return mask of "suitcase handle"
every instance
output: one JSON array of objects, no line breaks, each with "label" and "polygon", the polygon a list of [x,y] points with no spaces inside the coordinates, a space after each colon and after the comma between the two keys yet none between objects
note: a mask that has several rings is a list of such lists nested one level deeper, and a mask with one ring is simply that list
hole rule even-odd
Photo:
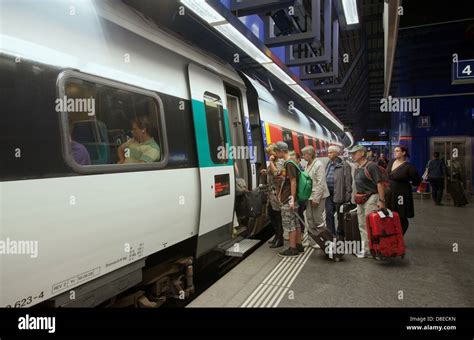
[{"label": "suitcase handle", "polygon": [[[393,218],[393,214],[392,211],[386,208],[382,208],[384,209],[379,209],[377,212],[381,218],[385,218],[388,217]],[[383,213],[383,217],[382,215]]]}]

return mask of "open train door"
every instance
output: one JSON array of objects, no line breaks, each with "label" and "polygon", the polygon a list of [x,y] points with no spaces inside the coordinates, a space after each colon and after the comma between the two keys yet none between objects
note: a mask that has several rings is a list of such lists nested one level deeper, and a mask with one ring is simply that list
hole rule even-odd
[{"label": "open train door", "polygon": [[235,194],[235,187],[233,163],[228,157],[228,148],[231,144],[227,115],[226,93],[223,80],[215,74],[194,64],[189,64],[188,68],[194,125],[196,140],[200,175],[201,193],[201,199],[197,253],[197,257],[232,239],[232,228]]}]

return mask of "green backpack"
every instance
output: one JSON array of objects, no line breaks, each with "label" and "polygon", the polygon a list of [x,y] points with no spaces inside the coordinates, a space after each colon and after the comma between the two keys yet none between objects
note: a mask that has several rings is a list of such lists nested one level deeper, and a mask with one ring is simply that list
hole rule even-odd
[{"label": "green backpack", "polygon": [[300,170],[296,162],[292,160],[287,160],[289,161],[285,161],[285,168],[287,163],[291,163],[295,166],[298,171],[298,179],[297,196],[297,200],[300,201],[306,201],[310,198],[312,191],[312,180],[310,176],[305,172]]}]

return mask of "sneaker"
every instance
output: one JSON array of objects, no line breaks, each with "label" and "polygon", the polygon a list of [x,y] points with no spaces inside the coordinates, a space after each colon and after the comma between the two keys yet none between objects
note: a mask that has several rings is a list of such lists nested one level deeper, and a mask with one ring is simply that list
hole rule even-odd
[{"label": "sneaker", "polygon": [[303,245],[302,244],[298,244],[297,243],[296,248],[299,253],[303,253],[304,251],[305,250]]},{"label": "sneaker", "polygon": [[354,253],[353,255],[357,257],[358,258],[368,258],[372,256],[369,252],[364,252],[360,253]]},{"label": "sneaker", "polygon": [[299,255],[299,253],[297,249],[295,248],[288,248],[288,249],[277,254],[280,256],[283,257],[295,257]]}]

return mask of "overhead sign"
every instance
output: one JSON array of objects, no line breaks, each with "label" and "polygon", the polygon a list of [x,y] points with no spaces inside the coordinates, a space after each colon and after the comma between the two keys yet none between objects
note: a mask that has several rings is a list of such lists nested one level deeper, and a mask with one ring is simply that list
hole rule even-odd
[{"label": "overhead sign", "polygon": [[453,64],[452,77],[452,84],[467,84],[474,83],[474,58],[469,60],[460,60]]},{"label": "overhead sign", "polygon": [[430,116],[422,116],[418,117],[418,127],[421,128],[429,128],[431,127],[431,123]]},{"label": "overhead sign", "polygon": [[386,141],[366,141],[362,142],[358,142],[359,145],[368,146],[384,146],[388,145],[388,142]]}]

